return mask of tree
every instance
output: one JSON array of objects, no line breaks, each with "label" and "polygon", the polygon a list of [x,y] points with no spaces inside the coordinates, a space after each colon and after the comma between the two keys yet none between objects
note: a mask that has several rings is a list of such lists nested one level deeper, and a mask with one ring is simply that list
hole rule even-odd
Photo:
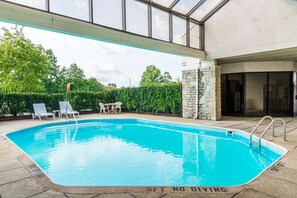
[{"label": "tree", "polygon": [[169,72],[164,72],[163,76],[162,77],[161,82],[164,84],[170,84],[170,83],[172,79],[172,78]]},{"label": "tree", "polygon": [[40,79],[45,77],[48,73],[47,61],[47,57],[46,52],[42,46],[34,44],[28,39],[26,39],[23,33],[23,29],[16,26],[12,28],[12,32],[5,28],[1,28],[4,32],[2,36],[0,36],[0,88],[18,90],[44,90],[45,88]]},{"label": "tree", "polygon": [[170,76],[169,72],[164,72],[164,73],[162,76],[160,69],[153,65],[149,65],[151,66],[147,66],[145,71],[143,73],[141,78],[140,85],[141,87],[156,86],[165,85],[170,83],[172,79],[171,74]]},{"label": "tree", "polygon": [[73,83],[74,87],[74,90],[87,90],[86,83],[87,85],[87,80],[84,74],[84,72],[76,63],[72,63],[69,68],[66,69],[66,83]]},{"label": "tree", "polygon": [[88,79],[87,82],[88,91],[98,92],[103,90],[104,87],[96,78],[92,77]]},{"label": "tree", "polygon": [[113,88],[117,88],[117,87],[116,83],[108,83],[108,87]]},{"label": "tree", "polygon": [[58,89],[59,90],[65,90],[68,83],[72,83],[74,86],[74,90],[77,91],[90,91],[97,92],[101,91],[105,88],[104,87],[97,79],[92,77],[88,79],[86,78],[83,70],[75,63],[72,63],[69,68],[63,67],[59,67],[56,82],[59,82]]},{"label": "tree", "polygon": [[48,93],[49,92],[57,92],[63,90],[61,89],[60,89],[63,82],[63,76],[61,72],[60,66],[56,63],[58,62],[56,57],[51,49],[47,50],[46,49],[47,65],[49,74],[42,78],[42,82]]},{"label": "tree", "polygon": [[151,86],[155,86],[160,84],[162,79],[162,75],[160,70],[155,66],[153,65],[149,65],[151,66],[147,66],[145,71],[143,73],[141,78],[140,85],[142,87]]},{"label": "tree", "polygon": [[58,90],[66,90],[67,80],[67,69],[64,65],[63,67],[60,67],[59,73],[58,77],[59,75],[59,81],[60,83],[58,87]]},{"label": "tree", "polygon": [[86,79],[84,72],[76,63],[71,64],[69,68],[59,66],[57,58],[51,49],[46,50],[40,45],[33,44],[30,39],[26,39],[23,33],[23,29],[15,26],[11,31],[5,28],[1,28],[4,32],[0,37],[0,88],[5,89],[19,91],[29,90],[34,91],[38,91],[57,92],[62,90],[66,90],[67,83],[74,83],[74,90],[89,91],[101,91],[105,87],[95,78]]}]

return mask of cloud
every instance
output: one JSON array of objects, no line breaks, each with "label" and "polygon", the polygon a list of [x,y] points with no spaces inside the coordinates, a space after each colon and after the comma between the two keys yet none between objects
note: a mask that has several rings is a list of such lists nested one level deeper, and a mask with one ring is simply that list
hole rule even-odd
[{"label": "cloud", "polygon": [[110,64],[105,64],[97,63],[93,61],[88,61],[90,62],[86,62],[84,68],[85,66],[86,75],[88,74],[86,73],[91,74],[99,73],[102,74],[123,74],[114,64],[108,63]]},{"label": "cloud", "polygon": [[99,81],[106,85],[109,83],[116,83],[119,87],[124,86],[128,87],[130,83],[129,82],[129,78],[127,74],[121,71],[113,64],[98,64],[93,61],[90,61],[85,64],[84,70],[86,77],[91,78],[89,77],[94,77]]}]

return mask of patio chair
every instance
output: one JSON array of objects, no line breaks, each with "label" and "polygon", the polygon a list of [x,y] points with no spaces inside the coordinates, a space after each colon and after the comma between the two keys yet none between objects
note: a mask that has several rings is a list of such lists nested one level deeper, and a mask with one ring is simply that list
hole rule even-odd
[{"label": "patio chair", "polygon": [[74,110],[73,109],[70,104],[69,101],[59,101],[60,111],[60,116],[62,117],[64,115],[67,117],[69,115],[73,116],[73,114],[76,115],[80,116],[79,112]]},{"label": "patio chair", "polygon": [[52,113],[48,113],[46,109],[46,107],[44,103],[35,103],[34,105],[33,103],[34,114],[32,114],[32,117],[34,121],[35,117],[38,117],[41,122],[41,117],[46,117],[46,120],[48,116],[52,116],[55,120],[55,115]]},{"label": "patio chair", "polygon": [[122,103],[121,102],[118,102],[114,103],[114,105],[112,107],[111,111],[117,113],[121,113],[121,107]]},{"label": "patio chair", "polygon": [[99,103],[100,111],[100,115],[103,111],[106,115],[106,110],[109,111],[109,108],[104,105],[103,103]]}]

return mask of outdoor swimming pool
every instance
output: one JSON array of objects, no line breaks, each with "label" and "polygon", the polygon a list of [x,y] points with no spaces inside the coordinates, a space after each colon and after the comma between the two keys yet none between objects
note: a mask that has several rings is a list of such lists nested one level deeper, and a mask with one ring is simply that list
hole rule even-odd
[{"label": "outdoor swimming pool", "polygon": [[7,134],[7,137],[26,153],[48,176],[55,183],[67,186],[195,186],[232,186],[239,185],[249,182],[286,153],[285,149],[274,145],[264,140],[261,155],[249,147],[248,135],[240,131],[234,131],[232,135],[226,133],[226,129],[168,123],[136,119],[101,119],[99,120],[87,120],[79,121],[79,130],[73,122],[52,123],[26,129]]}]

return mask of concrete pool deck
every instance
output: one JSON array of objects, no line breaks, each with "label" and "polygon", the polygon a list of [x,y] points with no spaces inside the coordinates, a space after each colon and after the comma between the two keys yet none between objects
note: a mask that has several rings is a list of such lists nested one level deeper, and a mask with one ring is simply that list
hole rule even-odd
[{"label": "concrete pool deck", "polygon": [[[281,125],[277,123],[276,132],[276,137],[272,137],[271,132],[266,134],[264,138],[288,149],[289,153],[258,177],[248,184],[237,187],[201,187],[197,186],[189,187],[116,187],[66,187],[53,184],[35,164],[13,144],[5,138],[4,133],[42,124],[54,122],[65,121],[65,118],[59,118],[55,120],[50,119],[40,121],[36,120],[21,120],[0,122],[0,198],[12,197],[16,198],[21,197],[31,197],[35,198],[40,197],[53,197],[88,198],[92,197],[105,198],[113,197],[118,198],[134,198],[151,197],[155,198],[186,197],[264,197],[297,197],[297,118],[285,118],[287,125],[287,142],[283,141],[282,129]],[[225,117],[220,121],[195,120],[182,118],[160,116],[133,114],[125,114],[115,115],[107,115],[93,114],[83,115],[78,119],[107,118],[125,118],[129,117],[185,123],[213,126],[228,128],[239,129],[250,132],[261,118]],[[259,131],[263,130],[266,126],[259,126]]]}]

